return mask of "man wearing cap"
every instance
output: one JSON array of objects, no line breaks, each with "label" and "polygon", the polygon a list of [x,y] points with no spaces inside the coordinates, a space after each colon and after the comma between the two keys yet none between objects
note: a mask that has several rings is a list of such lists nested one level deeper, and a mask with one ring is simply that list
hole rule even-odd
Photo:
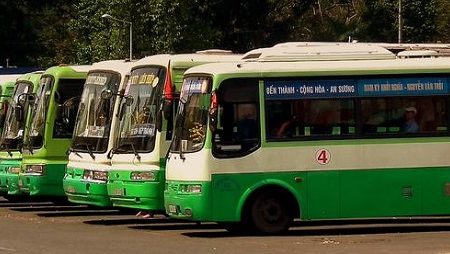
[{"label": "man wearing cap", "polygon": [[405,122],[403,128],[404,126],[404,131],[408,133],[415,133],[419,131],[419,127],[415,119],[417,114],[417,109],[414,107],[409,107],[405,108]]}]

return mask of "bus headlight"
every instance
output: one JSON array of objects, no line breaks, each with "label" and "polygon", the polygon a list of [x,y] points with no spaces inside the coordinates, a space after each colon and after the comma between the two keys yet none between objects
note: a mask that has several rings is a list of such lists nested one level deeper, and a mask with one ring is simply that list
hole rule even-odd
[{"label": "bus headlight", "polygon": [[92,180],[93,178],[93,171],[89,170],[84,170],[82,179],[85,180]]},{"label": "bus headlight", "polygon": [[25,172],[26,174],[39,175],[44,175],[45,165],[27,165],[26,168]]},{"label": "bus headlight", "polygon": [[108,178],[108,172],[106,171],[88,170],[84,170],[83,175],[83,180],[91,181],[95,181],[106,182]]},{"label": "bus headlight", "polygon": [[93,179],[95,180],[104,181],[106,182],[108,178],[108,172],[104,171],[93,171]]},{"label": "bus headlight", "polygon": [[156,172],[150,171],[146,171],[148,172],[132,172],[130,176],[130,179],[136,181],[155,181],[156,179]]},{"label": "bus headlight", "polygon": [[12,167],[8,168],[8,173],[13,174],[19,174],[21,170],[21,168],[19,167]]},{"label": "bus headlight", "polygon": [[200,184],[181,184],[180,187],[180,191],[186,193],[193,193],[197,194],[202,192],[202,185]]}]

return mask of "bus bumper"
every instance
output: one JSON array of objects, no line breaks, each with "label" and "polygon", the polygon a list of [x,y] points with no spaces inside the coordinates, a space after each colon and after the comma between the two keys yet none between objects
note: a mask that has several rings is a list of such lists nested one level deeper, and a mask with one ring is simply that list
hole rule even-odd
[{"label": "bus bumper", "polygon": [[21,174],[19,176],[18,183],[20,191],[31,196],[65,196],[64,191],[62,185],[62,177],[57,181],[52,177],[44,175],[33,175]]},{"label": "bus bumper", "polygon": [[[164,194],[164,204],[166,212],[171,218],[184,219],[196,221],[212,221],[212,210],[210,194],[211,187],[210,183],[187,182],[171,181],[166,182],[166,188]],[[195,193],[187,191],[189,187],[185,186],[201,186],[201,193]]]},{"label": "bus bumper", "polygon": [[109,181],[108,186],[108,193],[111,199],[113,206],[130,208],[142,210],[153,211],[164,211],[164,206],[163,195],[164,187],[163,183],[159,182],[127,181],[117,180]]},{"label": "bus bumper", "polygon": [[63,183],[63,187],[65,194],[70,202],[80,204],[90,205],[102,207],[108,207],[112,206],[111,202],[108,196],[106,182],[102,181],[90,180],[86,180],[82,179],[84,169],[78,169],[68,168],[64,177]]},{"label": "bus bumper", "polygon": [[0,165],[0,195],[6,195],[8,191],[7,182],[7,168],[9,168],[3,165]]},{"label": "bus bumper", "polygon": [[[9,172],[10,168],[17,168],[17,172],[20,172],[21,160],[13,159],[6,159],[4,160],[0,160],[0,195],[4,195],[9,194],[9,187],[11,183],[11,181],[10,176],[18,176],[18,174],[13,174]],[[17,177],[15,180],[15,186],[17,186]]]},{"label": "bus bumper", "polygon": [[7,178],[5,173],[4,172],[0,172],[0,195],[6,195],[8,193]]},{"label": "bus bumper", "polygon": [[8,195],[20,195],[23,193],[20,191],[19,184],[19,174],[13,174],[9,173],[5,176],[7,176],[7,191]]}]

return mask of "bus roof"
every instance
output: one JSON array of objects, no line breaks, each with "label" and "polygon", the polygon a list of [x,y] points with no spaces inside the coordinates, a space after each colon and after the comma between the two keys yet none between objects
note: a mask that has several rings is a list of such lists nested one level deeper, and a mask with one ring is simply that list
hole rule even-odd
[{"label": "bus roof", "polygon": [[316,61],[310,62],[246,62],[224,63],[215,63],[194,67],[186,71],[185,75],[194,75],[192,74],[202,75],[207,74],[215,76],[220,75],[234,75],[242,77],[272,77],[283,76],[287,77],[296,75],[301,76],[315,76],[320,75],[329,76],[333,75],[370,74],[376,75],[394,73],[402,74],[422,72],[423,73],[430,73],[443,72],[450,73],[450,58],[426,58],[422,59],[412,58],[404,59],[374,60],[344,61],[326,61],[320,62]]},{"label": "bus roof", "polygon": [[382,47],[394,53],[398,53],[402,51],[423,50],[433,50],[437,52],[439,56],[450,56],[450,44],[440,43],[381,43],[359,42],[300,42],[287,42],[283,43],[280,43],[273,46],[274,47],[297,47],[320,46],[339,46],[351,44],[368,45],[377,46]]},{"label": "bus roof", "polygon": [[21,75],[17,80],[17,83],[23,81],[29,81],[35,84],[38,84],[40,78],[44,72],[45,71],[34,71],[36,72],[32,72]]},{"label": "bus roof", "polygon": [[9,74],[5,75],[0,75],[0,83],[8,81],[15,81],[23,74]]},{"label": "bus roof", "polygon": [[227,61],[231,62],[240,60],[243,55],[233,54],[229,51],[226,51],[214,49],[215,50],[209,50],[199,51],[195,53],[185,54],[163,54],[148,56],[136,61],[133,68],[136,68],[140,66],[153,65],[168,66],[170,62],[172,68],[179,65],[184,66],[191,66],[195,63],[205,63],[222,61]]},{"label": "bus roof", "polygon": [[43,75],[49,74],[55,76],[66,75],[70,76],[74,74],[77,76],[76,72],[77,73],[87,73],[91,67],[91,65],[61,65],[59,66],[55,66],[51,67],[46,70],[45,71]]},{"label": "bus roof", "polygon": [[344,44],[333,44],[317,44],[319,45],[311,44],[304,44],[300,45],[294,44],[290,47],[289,44],[279,45],[269,48],[256,49],[246,53],[242,59],[246,61],[276,62],[283,61],[325,61],[348,60],[388,59],[394,59],[396,56],[391,51],[379,46],[367,44],[354,44],[350,43]]},{"label": "bus roof", "polygon": [[107,71],[114,71],[119,73],[124,76],[125,75],[130,72],[131,68],[134,64],[136,62],[125,60],[106,60],[108,61],[103,61],[94,63],[91,67],[89,71],[90,72],[102,70]]}]

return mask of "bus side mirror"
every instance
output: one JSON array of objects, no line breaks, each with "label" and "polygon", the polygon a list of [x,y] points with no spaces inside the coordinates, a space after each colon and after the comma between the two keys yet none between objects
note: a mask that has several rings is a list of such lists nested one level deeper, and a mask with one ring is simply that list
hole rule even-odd
[{"label": "bus side mirror", "polygon": [[25,105],[28,101],[28,103],[33,103],[35,100],[35,94],[23,93],[19,95],[18,94],[17,100],[17,104],[21,106],[21,107],[25,107]]},{"label": "bus side mirror", "polygon": [[104,90],[101,92],[101,96],[100,96],[102,100],[108,100],[113,96],[113,92],[111,90],[107,89],[108,90]]},{"label": "bus side mirror", "polygon": [[133,103],[133,97],[129,95],[127,95],[123,97],[125,101],[120,107],[120,109],[118,114],[119,120],[122,120],[124,115],[125,115],[125,109],[126,107],[130,107]]},{"label": "bus side mirror", "polygon": [[14,107],[14,111],[15,117],[16,118],[18,122],[22,122],[24,119],[24,114],[23,107],[21,105],[17,105]]},{"label": "bus side mirror", "polygon": [[211,96],[211,103],[209,113],[209,127],[211,131],[212,132],[214,133],[215,132],[217,128],[218,116],[218,110],[217,93],[214,91]]},{"label": "bus side mirror", "polygon": [[211,131],[211,132],[215,132],[217,129],[217,118],[218,120],[217,108],[215,109],[211,108],[209,112],[209,127]]},{"label": "bus side mirror", "polygon": [[156,115],[156,129],[160,132],[162,131],[163,119],[163,115],[161,111],[158,111]]},{"label": "bus side mirror", "polygon": [[129,96],[125,96],[125,104],[126,106],[130,106],[132,105],[134,100],[132,96],[128,95]]},{"label": "bus side mirror", "polygon": [[159,99],[159,103],[160,101],[158,109],[156,113],[156,129],[160,132],[162,131],[163,119],[164,116],[164,119],[168,119],[169,115],[166,111],[166,104],[168,100],[163,97]]},{"label": "bus side mirror", "polygon": [[172,113],[173,99],[168,99],[164,98],[162,101],[162,112],[165,119],[167,119],[171,118]]}]

